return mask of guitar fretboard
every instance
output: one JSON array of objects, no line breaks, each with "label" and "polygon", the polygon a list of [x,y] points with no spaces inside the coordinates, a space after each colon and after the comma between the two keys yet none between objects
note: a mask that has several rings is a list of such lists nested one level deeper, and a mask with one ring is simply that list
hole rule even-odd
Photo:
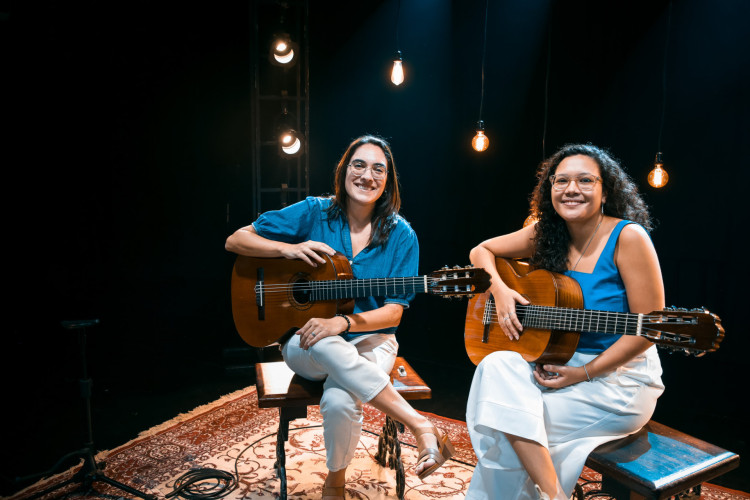
[{"label": "guitar fretboard", "polygon": [[[527,305],[517,304],[516,309],[519,319],[525,328],[582,332],[586,331],[610,334],[627,335],[640,335],[642,327],[643,315],[639,314],[545,306]],[[486,302],[483,317],[483,323],[488,324],[496,320],[496,316],[493,297]]]},{"label": "guitar fretboard", "polygon": [[327,300],[334,300],[372,296],[384,296],[428,292],[428,279],[426,275],[420,277],[386,278],[339,280],[321,281],[314,281],[299,284],[300,290],[304,288],[309,289],[310,299],[314,301]]}]

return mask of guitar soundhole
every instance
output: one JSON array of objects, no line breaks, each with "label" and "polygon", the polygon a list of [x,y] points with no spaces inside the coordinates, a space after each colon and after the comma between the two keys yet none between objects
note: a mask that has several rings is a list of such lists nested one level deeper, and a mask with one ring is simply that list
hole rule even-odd
[{"label": "guitar soundhole", "polygon": [[296,307],[300,309],[306,309],[312,306],[311,289],[309,280],[303,275],[295,275],[291,281],[290,294],[290,302]]}]

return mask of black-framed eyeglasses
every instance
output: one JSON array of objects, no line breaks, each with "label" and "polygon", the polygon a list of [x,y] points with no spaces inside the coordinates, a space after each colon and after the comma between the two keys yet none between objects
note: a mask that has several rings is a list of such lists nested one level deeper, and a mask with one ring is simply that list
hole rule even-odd
[{"label": "black-framed eyeglasses", "polygon": [[372,177],[375,179],[381,179],[385,178],[388,172],[388,168],[384,164],[377,163],[370,165],[362,161],[353,161],[347,166],[351,167],[353,174],[358,177],[363,175],[369,167]]},{"label": "black-framed eyeglasses", "polygon": [[583,174],[574,177],[563,175],[550,175],[550,182],[554,191],[563,191],[569,186],[571,181],[575,182],[580,190],[588,192],[593,190],[597,182],[601,181],[601,177],[590,174]]}]

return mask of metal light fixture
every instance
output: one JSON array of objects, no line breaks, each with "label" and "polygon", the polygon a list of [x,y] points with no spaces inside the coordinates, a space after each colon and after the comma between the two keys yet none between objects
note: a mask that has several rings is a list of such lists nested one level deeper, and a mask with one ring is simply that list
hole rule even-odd
[{"label": "metal light fixture", "polygon": [[281,116],[277,119],[276,134],[280,156],[286,158],[300,156],[304,150],[304,136],[296,127],[296,121],[293,115],[289,113],[286,105],[284,105]]},{"label": "metal light fixture", "polygon": [[297,44],[293,41],[288,33],[280,32],[273,37],[269,53],[269,60],[272,64],[283,67],[290,67],[294,65],[296,61],[299,49]]}]

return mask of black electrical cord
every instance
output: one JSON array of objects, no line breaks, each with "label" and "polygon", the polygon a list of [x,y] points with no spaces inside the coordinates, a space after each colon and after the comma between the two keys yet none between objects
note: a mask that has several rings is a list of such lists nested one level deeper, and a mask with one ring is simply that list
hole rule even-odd
[{"label": "black electrical cord", "polygon": [[[165,495],[166,499],[176,496],[191,500],[219,499],[227,495],[237,488],[239,481],[238,461],[245,452],[259,442],[269,437],[278,435],[273,433],[259,438],[241,451],[235,460],[235,474],[221,470],[206,468],[193,469],[179,477],[175,482],[173,491]],[[321,424],[290,429],[290,431],[321,427]]]},{"label": "black electrical cord", "polygon": [[215,499],[224,497],[237,488],[237,478],[232,474],[226,471],[204,468],[192,470],[179,477],[175,482],[173,491],[165,495],[166,499],[176,495],[190,500],[197,499]]}]

